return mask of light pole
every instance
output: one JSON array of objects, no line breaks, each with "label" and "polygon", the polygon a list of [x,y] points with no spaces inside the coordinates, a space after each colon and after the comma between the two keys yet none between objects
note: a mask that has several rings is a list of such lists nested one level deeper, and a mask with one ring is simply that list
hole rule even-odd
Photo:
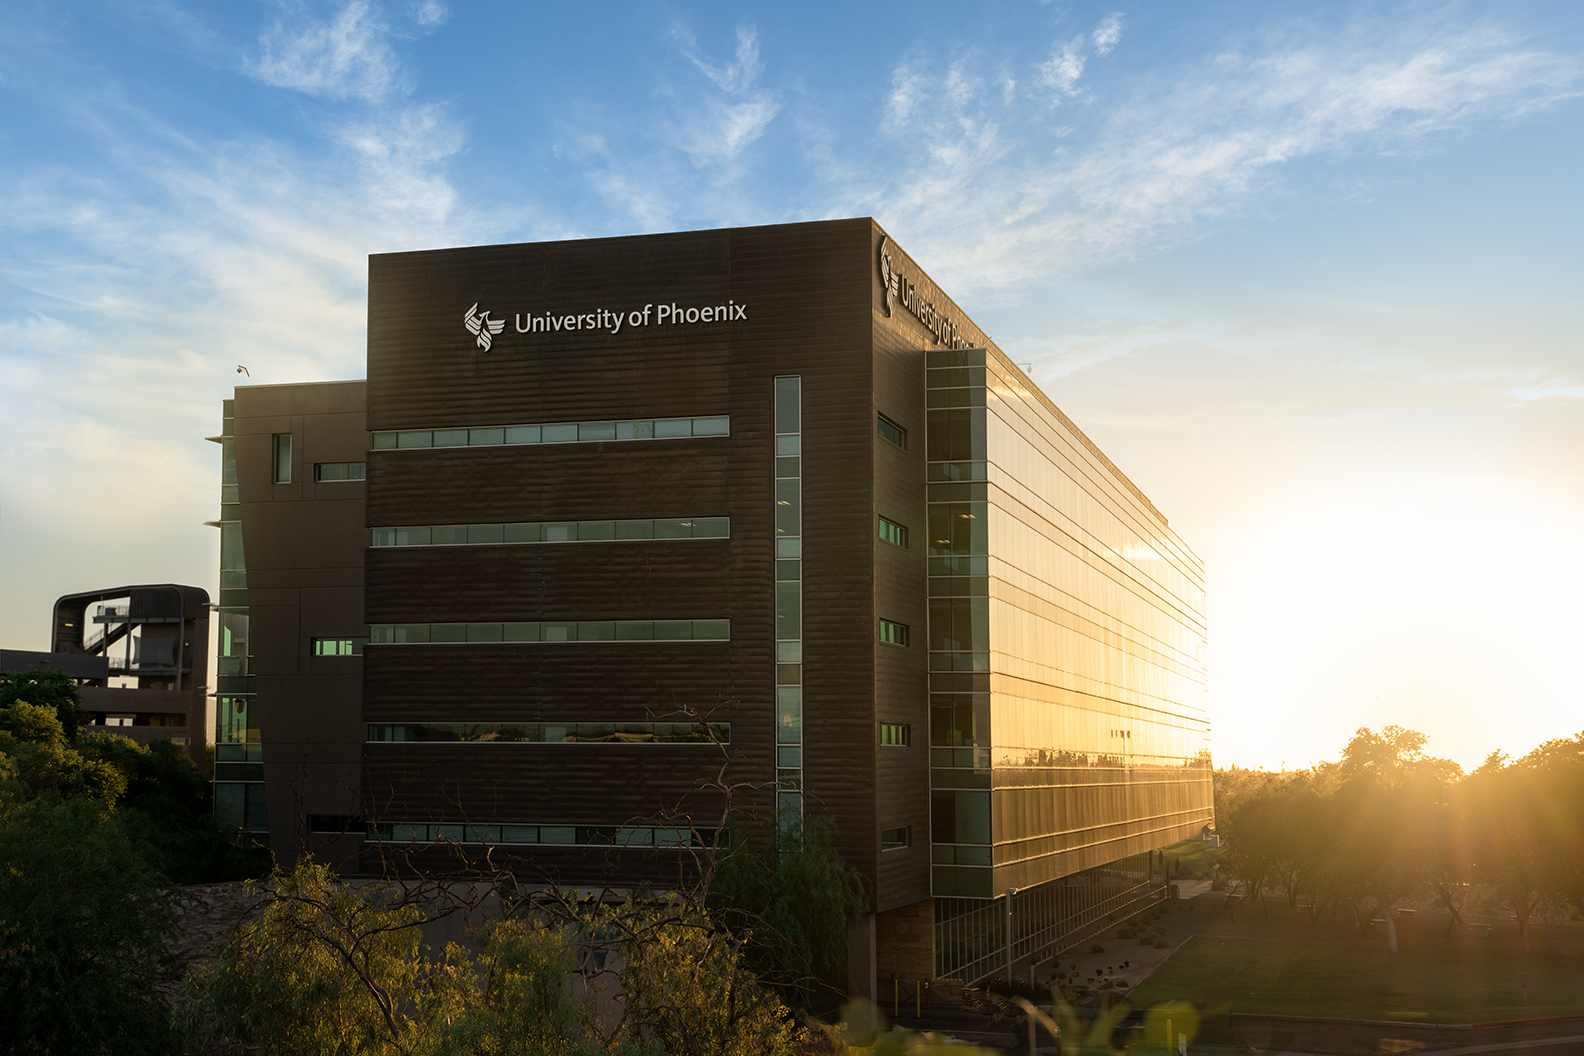
[{"label": "light pole", "polygon": [[1014,981],[1013,966],[1013,898],[1018,888],[1007,888],[1005,892],[1006,898],[1006,962],[1007,980],[1010,992]]}]

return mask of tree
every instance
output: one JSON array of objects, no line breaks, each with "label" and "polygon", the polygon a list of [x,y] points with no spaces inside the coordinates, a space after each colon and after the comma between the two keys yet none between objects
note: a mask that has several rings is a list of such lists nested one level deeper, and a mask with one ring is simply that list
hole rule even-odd
[{"label": "tree", "polygon": [[1378,733],[1361,727],[1346,747],[1336,773],[1340,783],[1334,795],[1338,815],[1337,848],[1347,864],[1348,885],[1356,902],[1369,899],[1385,918],[1389,951],[1399,952],[1393,907],[1397,901],[1428,887],[1435,835],[1446,829],[1442,816],[1447,807],[1448,788],[1462,776],[1461,766],[1451,761],[1427,756],[1423,750],[1428,738],[1420,732],[1386,725]]},{"label": "tree", "polygon": [[762,825],[752,837],[740,829],[728,829],[706,882],[705,901],[716,921],[748,938],[746,953],[750,964],[760,977],[777,984],[788,999],[804,1003],[813,995],[817,977],[845,974],[848,920],[868,912],[869,899],[861,874],[846,864],[831,845],[835,823],[827,816],[817,815],[801,820],[793,816]]},{"label": "tree", "polygon": [[[177,1017],[191,1050],[308,1056],[354,1054],[537,1056],[789,1055],[803,1033],[774,993],[761,985],[741,958],[741,939],[721,929],[700,906],[681,895],[584,900],[541,888],[520,896],[508,874],[492,884],[463,885],[421,880],[352,886],[307,857],[259,889],[268,901],[259,919],[231,933],[216,963],[191,971]],[[472,931],[478,953],[454,943],[439,952],[424,946],[421,926],[457,912],[477,912],[493,905],[496,914]],[[613,985],[618,999],[600,1022],[593,991]],[[573,993],[573,977],[583,976],[592,989],[581,995]]]},{"label": "tree", "polygon": [[1557,857],[1560,847],[1549,832],[1543,815],[1563,804],[1551,805],[1551,775],[1539,769],[1513,765],[1469,779],[1467,791],[1467,822],[1477,877],[1490,886],[1512,911],[1526,954],[1529,950],[1529,925],[1544,899],[1555,890],[1555,880],[1560,879]]},{"label": "tree", "polygon": [[21,1053],[164,1053],[172,1050],[168,1011],[153,985],[174,968],[163,941],[174,929],[179,896],[164,889],[142,846],[127,835],[114,812],[103,801],[44,794],[0,809],[0,959],[0,1034]]},{"label": "tree", "polygon": [[437,1013],[451,1010],[458,1002],[455,990],[468,982],[450,958],[434,964],[423,956],[419,925],[437,916],[423,904],[377,884],[357,890],[336,880],[328,868],[304,856],[290,874],[277,874],[261,893],[268,899],[261,917],[230,934],[215,964],[191,971],[178,1018],[191,1046],[202,1051],[234,1051],[248,1046],[267,1056],[361,1053],[413,1053],[421,1051]]},{"label": "tree", "polygon": [[802,1034],[788,1009],[750,970],[743,955],[746,938],[721,929],[707,912],[677,895],[662,899],[631,902],[604,910],[596,918],[604,930],[614,932],[621,965],[617,972],[623,1009],[622,1032],[634,1041],[677,1056],[775,1056],[803,1051]]},{"label": "tree", "polygon": [[17,701],[54,709],[67,740],[75,737],[88,718],[81,710],[74,682],[60,670],[33,670],[26,672],[0,673],[0,706],[9,706]]},{"label": "tree", "polygon": [[11,793],[22,799],[49,792],[61,797],[86,797],[112,804],[125,794],[128,779],[122,770],[104,760],[85,756],[70,745],[56,708],[47,704],[33,704],[19,699],[6,707],[0,707],[0,752],[14,760],[16,775],[20,783],[11,788]]}]

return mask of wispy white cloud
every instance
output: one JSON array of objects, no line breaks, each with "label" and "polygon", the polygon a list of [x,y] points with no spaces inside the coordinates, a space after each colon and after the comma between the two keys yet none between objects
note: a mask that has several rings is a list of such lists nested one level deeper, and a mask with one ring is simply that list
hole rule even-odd
[{"label": "wispy white cloud", "polygon": [[[1434,22],[1387,26],[1359,23],[1326,36],[1311,31],[1298,40],[1276,37],[1258,50],[1235,50],[1136,82],[1127,96],[1091,102],[1081,134],[1049,124],[1040,108],[1021,98],[1011,100],[962,74],[964,63],[939,64],[918,53],[896,65],[881,128],[909,148],[908,161],[884,192],[888,224],[939,259],[952,261],[950,278],[956,288],[1016,284],[1034,275],[1145,253],[1190,235],[1197,221],[1247,206],[1252,192],[1279,178],[1285,167],[1306,158],[1420,149],[1431,136],[1504,119],[1578,95],[1581,70],[1577,57],[1552,52],[1488,26],[1445,25]],[[1091,33],[1061,43],[1031,78],[1058,97],[1075,97],[1089,61],[1112,50],[1122,24],[1112,15]]]},{"label": "wispy white cloud", "polygon": [[439,0],[421,0],[421,2],[409,4],[413,20],[419,25],[427,28],[441,25],[448,21],[451,13],[448,7]]},{"label": "wispy white cloud", "polygon": [[[316,18],[294,5],[259,35],[259,54],[246,65],[249,73],[268,84],[332,98],[359,98],[373,102],[409,88],[409,79],[387,40],[391,30],[380,10],[365,0],[351,0],[330,18]],[[423,6],[415,14],[421,23],[426,18],[442,22],[444,9],[436,4]]]},{"label": "wispy white cloud", "polygon": [[700,165],[729,162],[761,136],[780,110],[780,104],[758,83],[765,67],[760,57],[757,32],[752,26],[742,26],[737,30],[735,54],[730,62],[714,64],[701,54],[693,35],[679,26],[673,32],[683,53],[697,69],[718,89],[718,93],[694,101],[692,112],[678,121],[675,143]]},{"label": "wispy white cloud", "polygon": [[692,220],[701,215],[721,223],[753,216],[753,192],[744,186],[754,149],[784,109],[778,93],[764,84],[765,69],[756,29],[751,24],[738,27],[730,59],[712,60],[686,25],[677,23],[668,32],[674,55],[684,60],[683,73],[667,77],[657,88],[660,108],[636,121],[607,120],[598,134],[568,124],[559,151],[565,157],[587,159],[590,181],[608,203],[648,230],[662,229],[680,216]]},{"label": "wispy white cloud", "polygon": [[[483,231],[459,205],[447,166],[466,141],[466,127],[436,103],[406,104],[387,78],[331,57],[321,74],[282,58],[290,49],[274,51],[283,88],[310,87],[336,100],[306,137],[198,135],[160,119],[98,70],[62,69],[44,74],[70,80],[72,92],[47,92],[57,124],[94,149],[94,170],[13,159],[0,166],[9,277],[27,310],[0,319],[0,448],[16,455],[0,462],[0,501],[6,502],[6,549],[14,555],[28,533],[86,556],[74,576],[105,564],[118,581],[145,562],[164,563],[147,574],[207,583],[214,563],[193,550],[191,527],[211,515],[216,449],[200,438],[214,432],[218,402],[239,381],[234,365],[247,363],[254,383],[356,377],[363,373],[367,255],[372,252],[470,241]],[[331,19],[326,53],[382,52],[351,43],[368,23],[353,4]],[[107,544],[89,510],[114,511],[127,545]],[[197,24],[181,38],[201,42],[209,31]]]},{"label": "wispy white cloud", "polygon": [[1123,19],[1120,14],[1112,14],[1101,21],[1091,35],[1091,39],[1097,53],[1103,56],[1109,53],[1120,40],[1122,31]]},{"label": "wispy white cloud", "polygon": [[1551,380],[1539,385],[1509,390],[1508,395],[1520,401],[1529,402],[1558,398],[1567,399],[1577,399],[1584,398],[1584,384],[1572,384],[1559,380]]}]

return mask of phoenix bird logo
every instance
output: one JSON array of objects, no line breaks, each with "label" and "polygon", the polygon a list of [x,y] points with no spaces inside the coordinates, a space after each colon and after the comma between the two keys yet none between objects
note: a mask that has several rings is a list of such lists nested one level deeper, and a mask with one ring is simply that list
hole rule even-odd
[{"label": "phoenix bird logo", "polygon": [[889,251],[889,237],[883,237],[879,249],[879,272],[884,291],[884,311],[886,317],[892,317],[900,285],[900,275],[895,271]]},{"label": "phoenix bird logo", "polygon": [[478,303],[477,302],[465,313],[464,324],[469,333],[475,335],[477,346],[487,352],[491,349],[492,337],[502,333],[505,326],[505,320],[490,320],[488,311],[477,313]]}]

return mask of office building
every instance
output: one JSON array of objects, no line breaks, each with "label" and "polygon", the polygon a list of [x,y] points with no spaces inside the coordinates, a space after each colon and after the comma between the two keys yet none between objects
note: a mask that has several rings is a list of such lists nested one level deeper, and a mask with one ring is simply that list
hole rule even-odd
[{"label": "office building", "polygon": [[948,950],[941,936],[1009,891],[1051,920],[1028,933],[1026,955],[1060,937],[1053,893],[1079,874],[1198,833],[1212,818],[1202,565],[1145,496],[871,219],[381,255],[370,258],[367,382],[239,387],[227,418],[223,578],[219,750],[244,789],[245,815],[283,852],[309,845],[365,871],[394,845],[442,860],[449,843],[490,844],[531,871],[565,881],[667,882],[691,846],[718,828],[723,811],[833,817],[838,851],[873,885],[875,914],[854,932],[854,948],[882,973],[982,975],[984,953]]}]

